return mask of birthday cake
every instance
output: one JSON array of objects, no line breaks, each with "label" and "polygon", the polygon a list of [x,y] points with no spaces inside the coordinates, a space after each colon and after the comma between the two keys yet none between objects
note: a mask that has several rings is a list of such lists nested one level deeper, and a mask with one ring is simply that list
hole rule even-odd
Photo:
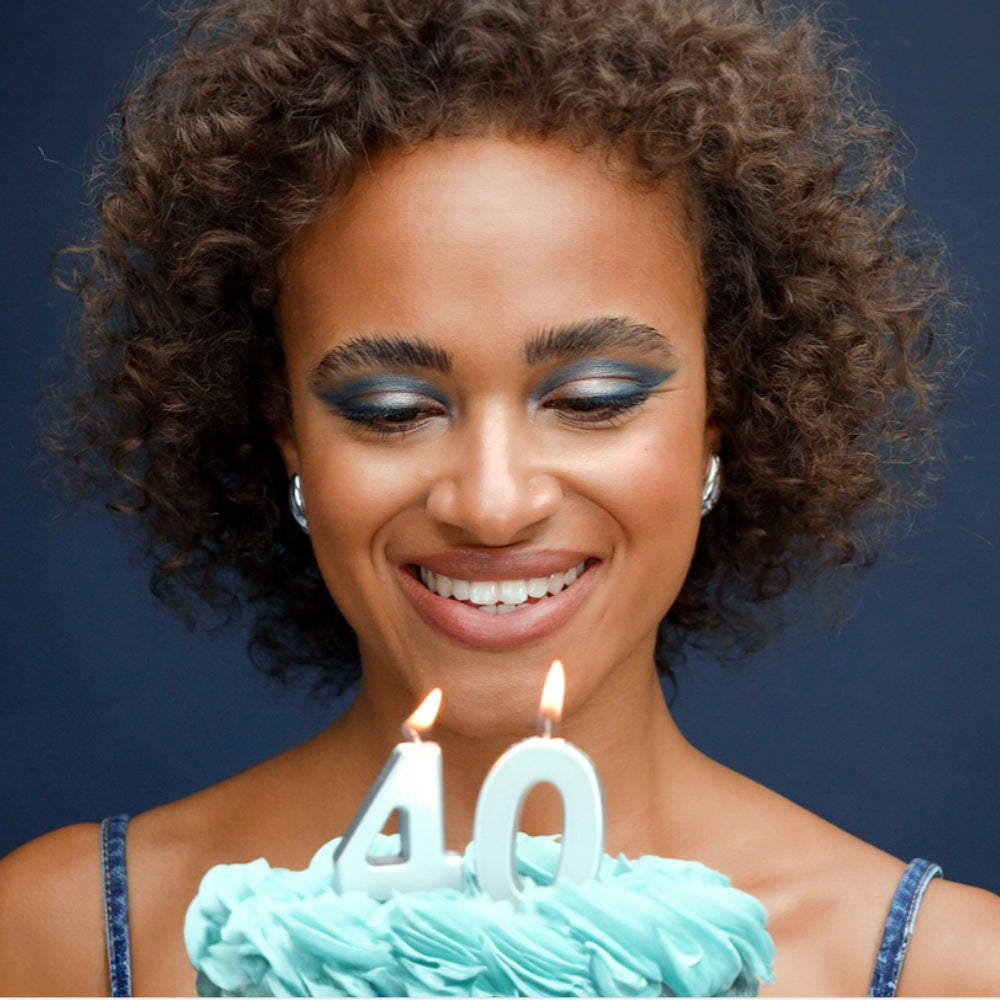
[{"label": "birthday cake", "polygon": [[[698,863],[648,856],[633,860],[603,856],[596,878],[582,884],[554,880],[562,847],[558,838],[519,835],[516,846],[516,866],[524,886],[521,905],[487,896],[478,889],[472,844],[463,857],[465,888],[396,893],[381,902],[360,891],[336,892],[333,871],[334,840],[319,850],[303,872],[270,867],[263,858],[248,864],[217,866],[207,873],[185,919],[185,941],[201,996],[755,996],[760,983],[772,981],[773,943],[766,929],[764,909],[755,898],[732,887],[726,877]],[[390,856],[399,852],[398,837],[380,836],[373,850]]]}]

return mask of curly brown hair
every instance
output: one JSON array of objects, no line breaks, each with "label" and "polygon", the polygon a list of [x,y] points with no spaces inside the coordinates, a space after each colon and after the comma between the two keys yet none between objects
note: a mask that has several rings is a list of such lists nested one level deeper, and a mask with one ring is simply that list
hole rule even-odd
[{"label": "curly brown hair", "polygon": [[230,617],[246,606],[254,610],[253,658],[277,677],[317,668],[321,679],[342,689],[359,670],[355,638],[326,591],[307,540],[287,512],[285,470],[271,434],[286,405],[282,357],[271,310],[278,291],[278,265],[291,239],[374,148],[494,129],[598,145],[625,154],[640,179],[683,179],[701,242],[708,306],[706,333],[711,406],[724,435],[722,501],[704,523],[687,582],[662,627],[657,661],[665,673],[686,640],[726,650],[754,647],[765,630],[765,606],[796,583],[870,561],[880,518],[903,497],[904,470],[922,470],[935,453],[932,429],[940,367],[933,335],[951,298],[935,252],[919,248],[903,224],[894,133],[857,87],[857,74],[814,15],[772,3],[737,0],[222,0],[191,14],[183,44],[120,104],[120,154],[99,171],[99,223],[70,279],[83,304],[82,344],[70,414],[55,436],[57,450],[74,457],[89,486],[113,487],[113,509],[142,516],[154,561],[153,592],[182,607],[191,594]]}]

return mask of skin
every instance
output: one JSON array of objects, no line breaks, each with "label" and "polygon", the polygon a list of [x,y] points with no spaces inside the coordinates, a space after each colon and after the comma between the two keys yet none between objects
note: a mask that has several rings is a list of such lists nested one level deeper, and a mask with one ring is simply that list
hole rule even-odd
[{"label": "skin", "polygon": [[[292,418],[275,432],[289,471],[301,475],[312,540],[327,586],[359,634],[365,677],[353,707],[313,740],[211,789],[135,818],[128,845],[135,989],[140,993],[191,995],[194,984],[179,935],[184,913],[208,867],[266,856],[272,865],[303,868],[319,845],[345,829],[398,737],[399,725],[430,687],[444,688],[444,706],[432,736],[443,747],[447,844],[465,846],[482,777],[504,748],[534,731],[539,692],[549,662],[559,656],[567,666],[567,698],[562,734],[587,751],[605,782],[608,851],[696,858],[763,901],[777,949],[773,995],[860,995],[866,991],[886,911],[904,864],[701,755],[678,732],[660,693],[652,658],[656,624],[678,594],[697,537],[701,489],[709,457],[720,445],[705,396],[704,291],[680,190],[637,188],[613,159],[550,141],[488,137],[441,141],[384,154],[296,240],[284,263],[278,319],[288,368]],[[80,825],[40,838],[0,863],[0,990],[7,993],[96,994],[107,991],[96,825]],[[1000,900],[984,892],[939,880],[925,897],[899,991],[904,994],[988,994],[1000,991]],[[414,576],[416,566],[482,579],[508,579],[582,561],[587,571],[543,612],[531,609],[500,619],[439,604]],[[618,335],[572,356],[539,350],[543,331],[607,330],[609,318]],[[558,804],[543,794],[531,795],[521,827],[534,834],[559,830]],[[395,357],[369,350],[378,338],[393,344]],[[399,340],[421,347],[401,362]]]},{"label": "skin", "polygon": [[[702,330],[704,305],[695,251],[667,217],[668,200],[612,181],[593,198],[594,164],[563,149],[472,140],[388,157],[360,179],[335,211],[299,237],[285,269],[279,316],[291,390],[292,422],[279,436],[289,472],[301,474],[313,546],[328,588],[358,634],[366,675],[351,714],[368,729],[406,716],[423,693],[438,685],[447,693],[435,738],[461,740],[462,770],[471,755],[491,762],[514,735],[532,730],[544,674],[553,659],[562,657],[569,673],[567,720],[604,714],[608,699],[638,719],[657,682],[651,667],[655,630],[683,582],[698,532],[701,485],[718,436],[707,418]],[[505,636],[514,618],[481,618],[494,630],[476,645],[443,634],[417,614],[400,577],[407,566],[429,564],[488,581],[568,569],[586,559],[592,562],[575,589],[590,588],[572,620],[532,642]],[[328,352],[379,335],[426,343],[451,359],[448,373],[385,364],[358,366],[326,376],[315,374]],[[526,360],[543,330],[575,330],[603,317],[622,317],[650,332],[640,346],[596,348],[583,356]],[[340,407],[396,402],[425,408],[405,423],[369,428],[345,418]],[[570,409],[576,397],[636,391],[655,381],[644,404],[612,416]],[[389,387],[363,392],[372,375],[392,378]],[[542,569],[521,568],[536,557]]]}]

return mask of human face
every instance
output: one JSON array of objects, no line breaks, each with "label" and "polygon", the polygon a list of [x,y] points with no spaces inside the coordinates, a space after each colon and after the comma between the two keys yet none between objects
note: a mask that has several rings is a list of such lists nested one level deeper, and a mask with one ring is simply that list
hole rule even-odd
[{"label": "human face", "polygon": [[656,630],[685,579],[698,531],[700,494],[715,435],[706,412],[703,287],[680,196],[673,189],[641,189],[605,156],[572,150],[564,141],[488,137],[436,140],[380,155],[315,224],[300,232],[284,262],[278,317],[291,395],[291,421],[277,434],[290,473],[300,473],[314,551],[330,593],[359,636],[364,684],[396,712],[435,685],[444,687],[444,722],[517,729],[533,720],[543,674],[554,657],[564,660],[568,678],[567,712],[603,691],[649,690]]}]

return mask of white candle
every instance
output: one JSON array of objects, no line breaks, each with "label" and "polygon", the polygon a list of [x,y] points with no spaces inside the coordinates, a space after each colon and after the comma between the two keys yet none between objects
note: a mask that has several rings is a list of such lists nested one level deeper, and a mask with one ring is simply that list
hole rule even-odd
[{"label": "white candle", "polygon": [[[358,889],[381,901],[396,892],[463,887],[464,879],[460,854],[445,851],[444,836],[441,753],[438,744],[421,740],[420,734],[432,725],[441,702],[441,689],[434,689],[404,724],[403,731],[410,742],[397,744],[333,854],[335,886],[340,893]],[[372,856],[369,849],[393,811],[398,811],[400,852],[391,856]]]},{"label": "white candle", "polygon": [[474,849],[477,877],[481,890],[498,899],[521,900],[523,887],[516,869],[516,836],[525,799],[532,788],[539,783],[551,783],[562,796],[564,818],[561,857],[555,880],[564,879],[577,883],[588,881],[596,875],[603,852],[604,836],[604,813],[603,794],[598,776],[591,760],[573,744],[552,735],[561,715],[565,681],[562,664],[557,660],[552,665],[544,688],[539,716],[539,727],[543,735],[521,741],[503,754],[491,769],[480,791],[474,823]]}]

